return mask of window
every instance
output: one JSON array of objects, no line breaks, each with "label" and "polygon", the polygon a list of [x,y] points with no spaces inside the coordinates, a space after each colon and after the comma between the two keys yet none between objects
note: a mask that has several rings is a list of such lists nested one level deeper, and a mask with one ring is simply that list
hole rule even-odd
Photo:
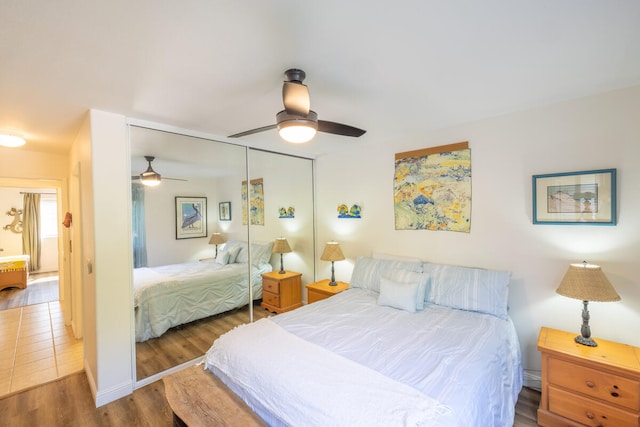
[{"label": "window", "polygon": [[42,194],[40,202],[40,226],[41,238],[54,237],[58,237],[57,199],[55,194]]}]

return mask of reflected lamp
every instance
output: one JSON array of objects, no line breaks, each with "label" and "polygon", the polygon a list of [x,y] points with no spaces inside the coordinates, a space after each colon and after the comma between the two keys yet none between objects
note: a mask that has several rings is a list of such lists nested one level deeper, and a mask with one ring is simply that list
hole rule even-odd
[{"label": "reflected lamp", "polygon": [[331,279],[329,283],[330,286],[336,286],[337,284],[335,277],[334,266],[334,262],[344,260],[345,258],[338,243],[334,241],[331,241],[326,243],[325,247],[320,259],[326,261],[331,261]]},{"label": "reflected lamp", "polygon": [[593,301],[604,302],[619,301],[621,298],[604,274],[600,266],[589,264],[585,261],[582,263],[570,265],[556,291],[558,294],[583,301],[582,320],[581,335],[575,337],[575,341],[580,344],[593,347],[597,346],[596,341],[592,339],[589,324],[589,319],[588,302]]},{"label": "reflected lamp", "polygon": [[276,253],[280,254],[280,269],[279,274],[284,274],[286,273],[283,266],[283,254],[292,252],[292,250],[288,243],[286,238],[281,237],[276,239],[272,249],[272,253]]},{"label": "reflected lamp", "polygon": [[210,239],[209,244],[214,244],[215,246],[215,256],[217,259],[218,253],[218,245],[223,244],[227,241],[226,240],[220,233],[213,233]]}]

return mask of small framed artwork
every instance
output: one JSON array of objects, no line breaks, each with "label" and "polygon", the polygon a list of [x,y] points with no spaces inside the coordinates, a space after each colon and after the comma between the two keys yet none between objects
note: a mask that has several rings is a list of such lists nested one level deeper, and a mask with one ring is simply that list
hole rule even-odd
[{"label": "small framed artwork", "polygon": [[176,220],[176,239],[185,239],[192,238],[207,237],[207,201],[206,197],[187,197],[175,196]]},{"label": "small framed artwork", "polygon": [[539,175],[533,175],[533,224],[600,225],[616,225],[616,169],[597,170]]},{"label": "small framed artwork", "polygon": [[230,221],[231,219],[231,202],[222,202],[220,203],[219,204],[219,220],[222,221]]}]

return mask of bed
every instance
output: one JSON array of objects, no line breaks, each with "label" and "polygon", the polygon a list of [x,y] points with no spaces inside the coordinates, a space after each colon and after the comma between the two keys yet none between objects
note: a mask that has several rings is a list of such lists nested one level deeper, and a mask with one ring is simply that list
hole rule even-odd
[{"label": "bed", "polygon": [[239,396],[270,426],[343,426],[367,425],[402,426],[513,426],[516,400],[522,386],[522,372],[520,348],[514,326],[507,312],[509,272],[408,261],[360,257],[356,261],[349,289],[332,297],[283,314],[238,327],[217,339],[205,357],[205,367]]},{"label": "bed", "polygon": [[13,256],[0,257],[0,290],[7,288],[14,287],[26,290],[28,277],[30,256],[28,255],[17,255]]},{"label": "bed", "polygon": [[[215,259],[152,267],[134,268],[134,304],[136,341],[141,342],[160,336],[173,327],[234,309],[249,304],[249,294],[248,254],[246,242],[229,241]],[[272,243],[252,244],[251,280],[253,285],[253,300],[262,298],[262,282],[261,274],[273,270],[270,262]]]}]

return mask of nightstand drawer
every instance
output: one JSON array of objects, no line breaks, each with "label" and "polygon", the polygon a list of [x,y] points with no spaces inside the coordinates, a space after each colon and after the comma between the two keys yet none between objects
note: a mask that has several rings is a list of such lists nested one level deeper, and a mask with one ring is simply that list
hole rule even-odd
[{"label": "nightstand drawer", "polygon": [[548,379],[550,383],[608,402],[616,404],[636,411],[640,410],[640,382],[629,379],[605,372],[581,366],[562,360],[557,359],[550,357],[548,361]]},{"label": "nightstand drawer", "polygon": [[553,413],[588,426],[614,427],[631,426],[639,426],[639,415],[620,409],[614,408],[608,405],[564,391],[553,386],[549,386],[548,390],[549,396],[549,410]]},{"label": "nightstand drawer", "polygon": [[263,292],[263,302],[269,305],[280,307],[280,297],[278,294],[274,294],[269,292]]},{"label": "nightstand drawer", "polygon": [[270,293],[278,294],[280,293],[279,286],[280,282],[279,281],[263,279],[263,290],[267,292],[272,292]]}]

